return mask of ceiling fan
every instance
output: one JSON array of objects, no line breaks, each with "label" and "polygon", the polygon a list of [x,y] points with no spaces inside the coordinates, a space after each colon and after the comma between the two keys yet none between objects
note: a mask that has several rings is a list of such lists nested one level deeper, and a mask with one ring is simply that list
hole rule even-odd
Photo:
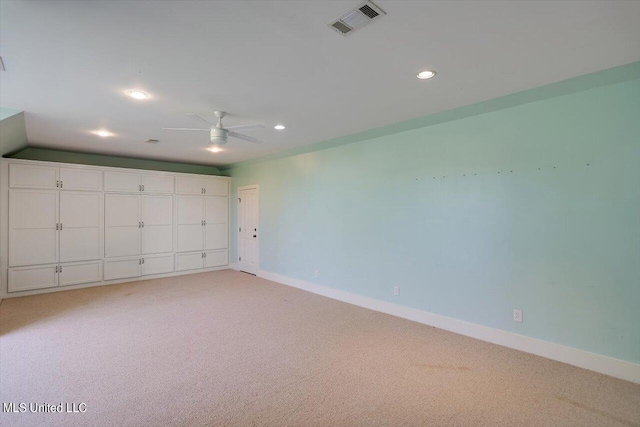
[{"label": "ceiling fan", "polygon": [[238,130],[245,130],[265,127],[260,124],[244,125],[225,127],[222,124],[222,119],[227,113],[223,111],[214,111],[214,115],[218,119],[216,124],[213,123],[195,114],[189,114],[187,115],[207,124],[210,127],[206,129],[190,128],[163,128],[164,130],[187,131],[205,131],[210,132],[210,142],[217,145],[223,145],[227,143],[229,136],[255,143],[262,143],[263,141],[244,134],[237,133]]}]

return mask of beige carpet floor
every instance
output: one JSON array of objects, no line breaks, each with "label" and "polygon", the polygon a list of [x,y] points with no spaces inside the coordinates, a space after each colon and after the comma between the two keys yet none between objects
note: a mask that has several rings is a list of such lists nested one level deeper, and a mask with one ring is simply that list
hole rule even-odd
[{"label": "beige carpet floor", "polygon": [[1,402],[86,403],[86,413],[57,414],[1,413],[2,426],[91,426],[205,426],[209,425],[276,426],[621,426],[640,426],[640,386],[620,380],[354,306],[230,270],[3,300],[0,306],[0,398]]}]

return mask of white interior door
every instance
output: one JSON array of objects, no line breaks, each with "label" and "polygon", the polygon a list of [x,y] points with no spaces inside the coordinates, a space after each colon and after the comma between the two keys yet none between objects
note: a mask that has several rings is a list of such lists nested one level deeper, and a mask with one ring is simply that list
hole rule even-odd
[{"label": "white interior door", "polygon": [[173,196],[167,195],[165,196],[142,196],[142,254],[151,254],[173,252]]},{"label": "white interior door", "polygon": [[59,190],[10,190],[9,195],[9,265],[14,266],[58,263],[58,246]]},{"label": "white interior door", "polygon": [[60,195],[60,262],[91,260],[102,259],[102,218],[103,214],[102,203],[102,193],[90,192],[72,192],[62,191]]},{"label": "white interior door", "polygon": [[258,186],[248,186],[239,188],[238,219],[239,229],[238,238],[238,254],[239,258],[238,262],[240,270],[252,274],[257,274],[259,263],[259,233],[258,226],[259,220],[258,197]]},{"label": "white interior door", "polygon": [[205,222],[204,247],[205,250],[218,249],[224,249],[228,248],[228,197],[206,197],[204,199],[204,206],[205,210],[204,217]]},{"label": "white interior door", "polygon": [[177,210],[176,226],[177,230],[177,252],[185,252],[202,250],[204,241],[203,234],[204,225],[203,196],[176,196]]},{"label": "white interior door", "polygon": [[136,255],[140,255],[140,232],[141,228],[140,211],[140,197],[137,195],[113,194],[105,194],[105,257],[114,257]]}]

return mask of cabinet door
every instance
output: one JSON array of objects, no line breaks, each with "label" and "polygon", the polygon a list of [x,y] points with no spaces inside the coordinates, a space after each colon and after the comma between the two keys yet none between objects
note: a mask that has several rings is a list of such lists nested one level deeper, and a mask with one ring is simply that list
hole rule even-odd
[{"label": "cabinet door", "polygon": [[60,262],[102,259],[102,217],[103,213],[102,202],[102,193],[90,192],[71,192],[61,191],[60,196]]},{"label": "cabinet door", "polygon": [[161,255],[147,256],[143,257],[142,266],[142,275],[147,275],[162,274],[169,273],[174,271],[174,254],[168,254],[166,255]]},{"label": "cabinet door", "polygon": [[141,188],[140,176],[138,173],[120,172],[109,171],[104,173],[104,187],[105,191],[128,192],[139,192]]},{"label": "cabinet door", "polygon": [[228,196],[228,179],[224,178],[217,178],[211,177],[209,178],[205,178],[205,185],[204,183],[205,192],[204,194],[208,196]]},{"label": "cabinet door", "polygon": [[193,195],[198,194],[200,195],[203,194],[204,184],[204,180],[200,177],[178,176],[176,178],[176,193],[179,194]]},{"label": "cabinet door", "polygon": [[9,195],[9,265],[13,266],[58,263],[58,242],[59,234],[57,229],[58,217],[58,190],[10,190]]},{"label": "cabinet door", "polygon": [[9,268],[8,273],[8,292],[24,291],[28,290],[49,288],[58,286],[58,282],[57,265],[46,265],[44,266],[36,266],[13,268]]},{"label": "cabinet door", "polygon": [[105,194],[105,257],[111,257],[135,255],[140,254],[140,205],[139,196],[135,195],[111,194]]},{"label": "cabinet door", "polygon": [[228,247],[228,197],[204,197],[205,213],[205,231],[204,235],[205,243],[204,250],[216,249],[223,249]]},{"label": "cabinet door", "polygon": [[31,188],[54,189],[58,188],[58,168],[47,166],[41,166],[21,164],[9,164],[9,183],[12,188]]},{"label": "cabinet door", "polygon": [[176,254],[176,271],[184,271],[189,270],[202,269],[204,261],[203,252],[196,252],[194,253],[182,253]]},{"label": "cabinet door", "polygon": [[66,168],[60,168],[59,176],[60,182],[60,188],[66,190],[79,190],[102,191],[102,171],[98,170]]},{"label": "cabinet door", "polygon": [[112,259],[104,260],[104,281],[129,278],[139,277],[141,273],[141,258],[137,257],[136,258],[116,259]]},{"label": "cabinet door", "polygon": [[228,250],[220,250],[218,251],[209,251],[205,252],[204,264],[204,268],[209,268],[223,266],[228,265]]},{"label": "cabinet door", "polygon": [[74,263],[66,264],[62,264],[59,266],[58,283],[59,286],[68,286],[72,285],[98,282],[102,281],[102,261],[91,261],[89,262]]},{"label": "cabinet door", "polygon": [[172,175],[156,174],[142,174],[142,189],[144,193],[168,193],[172,194],[174,191],[174,178]]},{"label": "cabinet door", "polygon": [[173,252],[173,196],[142,196],[142,254],[151,254],[169,252]]},{"label": "cabinet door", "polygon": [[183,252],[201,250],[203,249],[203,196],[176,196],[177,210],[177,216],[176,220],[177,226],[177,252]]}]

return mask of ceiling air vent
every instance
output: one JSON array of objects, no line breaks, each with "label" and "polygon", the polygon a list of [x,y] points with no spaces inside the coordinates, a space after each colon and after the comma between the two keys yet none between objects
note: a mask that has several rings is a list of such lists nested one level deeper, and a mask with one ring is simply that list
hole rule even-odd
[{"label": "ceiling air vent", "polygon": [[143,142],[148,143],[150,143],[155,144],[159,142],[159,140],[157,139],[148,139]]},{"label": "ceiling air vent", "polygon": [[384,11],[369,1],[366,1],[359,6],[345,13],[327,25],[337,32],[345,36],[350,34],[356,30],[365,26],[374,20],[386,14]]}]

